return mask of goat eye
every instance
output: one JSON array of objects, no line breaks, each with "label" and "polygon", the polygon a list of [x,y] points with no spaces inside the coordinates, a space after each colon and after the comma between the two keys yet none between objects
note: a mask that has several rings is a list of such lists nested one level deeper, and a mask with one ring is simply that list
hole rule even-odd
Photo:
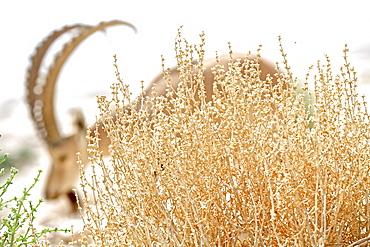
[{"label": "goat eye", "polygon": [[65,155],[61,155],[59,158],[60,163],[61,162],[64,162],[66,160],[67,156]]}]

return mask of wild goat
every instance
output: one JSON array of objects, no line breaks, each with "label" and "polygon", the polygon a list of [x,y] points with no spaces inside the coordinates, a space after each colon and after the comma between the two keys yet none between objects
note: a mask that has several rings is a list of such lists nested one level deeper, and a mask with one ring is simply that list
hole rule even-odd
[{"label": "wild goat", "polygon": [[[112,25],[127,25],[135,29],[131,24],[119,21],[110,21],[112,22],[101,23],[94,27],[83,25],[77,25],[65,27],[59,31],[55,31],[49,36],[37,47],[36,52],[31,59],[32,64],[28,71],[27,86],[27,99],[30,109],[31,115],[39,135],[43,139],[47,146],[52,162],[52,166],[46,182],[45,191],[45,199],[54,199],[66,194],[72,203],[74,212],[78,209],[75,201],[75,194],[72,190],[76,185],[79,178],[79,173],[76,154],[77,152],[81,153],[81,159],[84,164],[88,163],[88,159],[86,135],[86,126],[82,114],[78,113],[75,121],[76,131],[73,135],[66,137],[61,136],[55,117],[54,110],[54,91],[60,69],[68,57],[78,44],[91,34]],[[71,29],[78,32],[71,42],[67,43],[61,52],[57,55],[45,81],[39,80],[39,72],[43,58],[51,44],[61,35]],[[230,55],[223,55],[219,57],[219,62],[214,59],[205,60],[204,65],[206,69],[204,72],[205,79],[206,101],[212,100],[214,77],[211,70],[217,64],[224,66],[227,70]],[[258,58],[254,55],[250,55],[238,53],[233,55],[234,60],[252,59],[258,64],[257,69],[261,71],[260,80],[266,80],[267,75],[271,75],[272,79],[272,86],[277,83],[275,75],[277,71],[274,64],[263,58]],[[145,91],[146,96],[152,97],[152,84],[156,84],[156,92],[158,96],[166,96],[167,82],[160,73],[151,83]],[[107,154],[108,146],[110,142],[102,128],[99,128],[100,148]],[[172,79],[171,84],[175,91],[179,82],[179,72],[175,66],[170,70]],[[93,128],[91,132],[94,136]]]}]

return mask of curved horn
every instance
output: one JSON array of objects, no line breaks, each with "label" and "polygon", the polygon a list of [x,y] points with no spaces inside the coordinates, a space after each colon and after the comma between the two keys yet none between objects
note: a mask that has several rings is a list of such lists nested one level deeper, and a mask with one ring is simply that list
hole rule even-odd
[{"label": "curved horn", "polygon": [[[55,118],[54,109],[54,93],[55,85],[61,69],[67,59],[80,43],[92,34],[113,25],[127,25],[137,32],[136,27],[129,23],[117,20],[106,22],[102,22],[95,26],[79,25],[67,26],[58,31],[53,32],[49,37],[36,48],[36,53],[31,59],[31,66],[28,71],[27,84],[27,100],[30,107],[32,118],[40,135],[49,145],[59,142],[61,138]],[[77,30],[78,34],[70,41],[64,45],[63,49],[56,56],[53,63],[48,72],[46,80],[43,83],[40,79],[40,67],[43,59],[46,53],[55,40],[63,34],[72,30]]]},{"label": "curved horn", "polygon": [[26,94],[27,102],[30,108],[30,113],[34,123],[39,135],[47,142],[50,135],[55,137],[53,138],[60,138],[59,133],[57,132],[53,134],[48,134],[46,130],[42,110],[44,99],[44,95],[43,89],[45,82],[39,79],[40,75],[40,68],[45,55],[52,44],[57,39],[62,35],[74,29],[80,29],[85,26],[79,25],[74,25],[72,26],[64,26],[61,30],[57,30],[51,33],[44,41],[40,43],[35,50],[35,54],[30,58],[31,64],[27,72],[26,87]]}]

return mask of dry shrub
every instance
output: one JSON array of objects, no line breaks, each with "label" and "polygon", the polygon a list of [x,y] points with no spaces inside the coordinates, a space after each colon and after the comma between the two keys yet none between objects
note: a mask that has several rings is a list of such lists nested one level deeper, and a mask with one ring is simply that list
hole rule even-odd
[{"label": "dry shrub", "polygon": [[[135,102],[129,103],[129,88],[124,85],[117,70],[118,81],[112,87],[112,98],[99,97],[100,125],[106,130],[111,141],[110,151],[112,156],[109,161],[103,160],[98,138],[90,139],[89,152],[94,174],[90,177],[81,169],[82,186],[85,192],[84,205],[84,223],[96,246],[278,246],[301,246],[346,245],[365,238],[370,232],[369,181],[369,116],[366,109],[366,103],[357,100],[355,73],[350,69],[345,50],[345,63],[339,75],[332,74],[329,58],[325,64],[318,63],[316,76],[307,75],[302,89],[307,92],[310,79],[314,82],[315,103],[309,98],[309,107],[316,110],[312,117],[306,109],[302,94],[295,94],[297,80],[293,78],[283,52],[285,75],[277,75],[279,83],[272,89],[270,78],[263,82],[258,78],[259,70],[254,61],[232,62],[228,71],[218,65],[214,69],[215,79],[213,101],[206,103],[202,77],[204,50],[204,38],[199,46],[191,46],[179,35],[176,45],[177,58],[181,81],[176,93],[169,85],[167,98],[157,97],[150,99],[137,112]],[[171,81],[168,70],[164,70],[164,77]],[[93,192],[89,199],[87,192],[88,187]],[[196,56],[198,60],[197,64],[190,63]],[[199,94],[199,100],[195,100],[195,91]],[[100,168],[102,175],[95,174]]]}]

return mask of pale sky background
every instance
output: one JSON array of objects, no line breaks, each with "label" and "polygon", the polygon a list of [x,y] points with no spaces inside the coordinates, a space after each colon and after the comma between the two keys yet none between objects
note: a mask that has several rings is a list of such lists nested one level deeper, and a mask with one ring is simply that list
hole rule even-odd
[{"label": "pale sky background", "polygon": [[[29,58],[37,44],[52,31],[66,25],[81,23],[94,25],[102,21],[117,19],[132,23],[138,28],[138,35],[126,27],[110,27],[107,32],[95,34],[82,43],[66,64],[58,81],[58,118],[67,132],[70,120],[68,109],[75,107],[82,107],[90,124],[97,112],[95,94],[109,95],[109,87],[115,80],[112,56],[117,53],[120,71],[125,82],[137,88],[142,80],[148,83],[161,71],[161,54],[166,58],[166,66],[171,67],[175,65],[174,43],[178,28],[183,25],[182,35],[191,43],[200,43],[199,35],[203,30],[206,35],[206,57],[213,57],[216,50],[221,54],[228,52],[228,42],[231,42],[234,52],[255,52],[259,44],[263,44],[262,55],[273,61],[281,61],[277,36],[282,35],[284,48],[295,76],[304,78],[308,68],[318,60],[324,60],[324,54],[328,54],[331,58],[334,69],[343,64],[342,53],[345,42],[350,47],[349,60],[359,73],[360,81],[360,92],[370,96],[370,6],[366,0],[328,1],[323,0],[303,1],[272,1],[256,0],[252,1],[218,0],[208,1],[197,0],[177,1],[109,0],[99,1],[73,0],[53,1],[49,0],[11,1],[0,0],[0,132],[3,136],[0,140],[0,147],[11,155],[26,145],[40,147],[25,102],[25,72],[29,65]],[[36,163],[47,172],[48,157],[44,155]],[[36,175],[36,168],[32,168],[32,172],[23,172],[32,178]],[[37,186],[37,190],[41,191],[42,183]],[[49,209],[39,211],[50,213]],[[49,54],[48,61],[53,57]],[[14,183],[18,186],[24,183]]]},{"label": "pale sky background", "polygon": [[116,26],[109,28],[107,32],[96,33],[81,44],[66,64],[58,81],[58,117],[66,130],[70,120],[68,109],[81,106],[87,113],[87,118],[91,123],[96,112],[95,94],[109,94],[109,85],[115,81],[112,55],[117,54],[121,73],[124,81],[138,88],[142,79],[147,83],[161,71],[161,55],[165,55],[167,68],[175,65],[174,52],[174,41],[179,27],[184,24],[183,35],[191,43],[200,43],[199,35],[203,30],[206,35],[206,57],[213,57],[216,50],[221,54],[228,52],[228,42],[231,42],[234,52],[256,51],[259,44],[263,45],[262,56],[274,61],[281,61],[277,36],[282,35],[284,48],[295,76],[303,78],[307,72],[307,68],[319,59],[324,60],[324,53],[330,56],[335,67],[343,64],[342,53],[345,43],[349,43],[351,64],[360,72],[361,92],[370,95],[367,91],[366,83],[370,85],[370,77],[364,76],[370,72],[370,5],[365,1],[324,1],[265,1],[261,0],[249,1],[218,0],[208,1],[195,0],[180,1],[106,0],[102,1],[68,0],[61,1],[39,0],[8,1],[0,0],[0,9],[1,36],[0,43],[0,132],[3,136],[0,140],[0,146],[8,152],[35,140],[35,131],[30,120],[24,97],[25,72],[29,65],[29,58],[37,44],[52,31],[66,25],[81,23],[94,25],[99,22],[117,19],[129,22],[135,25],[138,30],[137,34],[127,27]]}]

